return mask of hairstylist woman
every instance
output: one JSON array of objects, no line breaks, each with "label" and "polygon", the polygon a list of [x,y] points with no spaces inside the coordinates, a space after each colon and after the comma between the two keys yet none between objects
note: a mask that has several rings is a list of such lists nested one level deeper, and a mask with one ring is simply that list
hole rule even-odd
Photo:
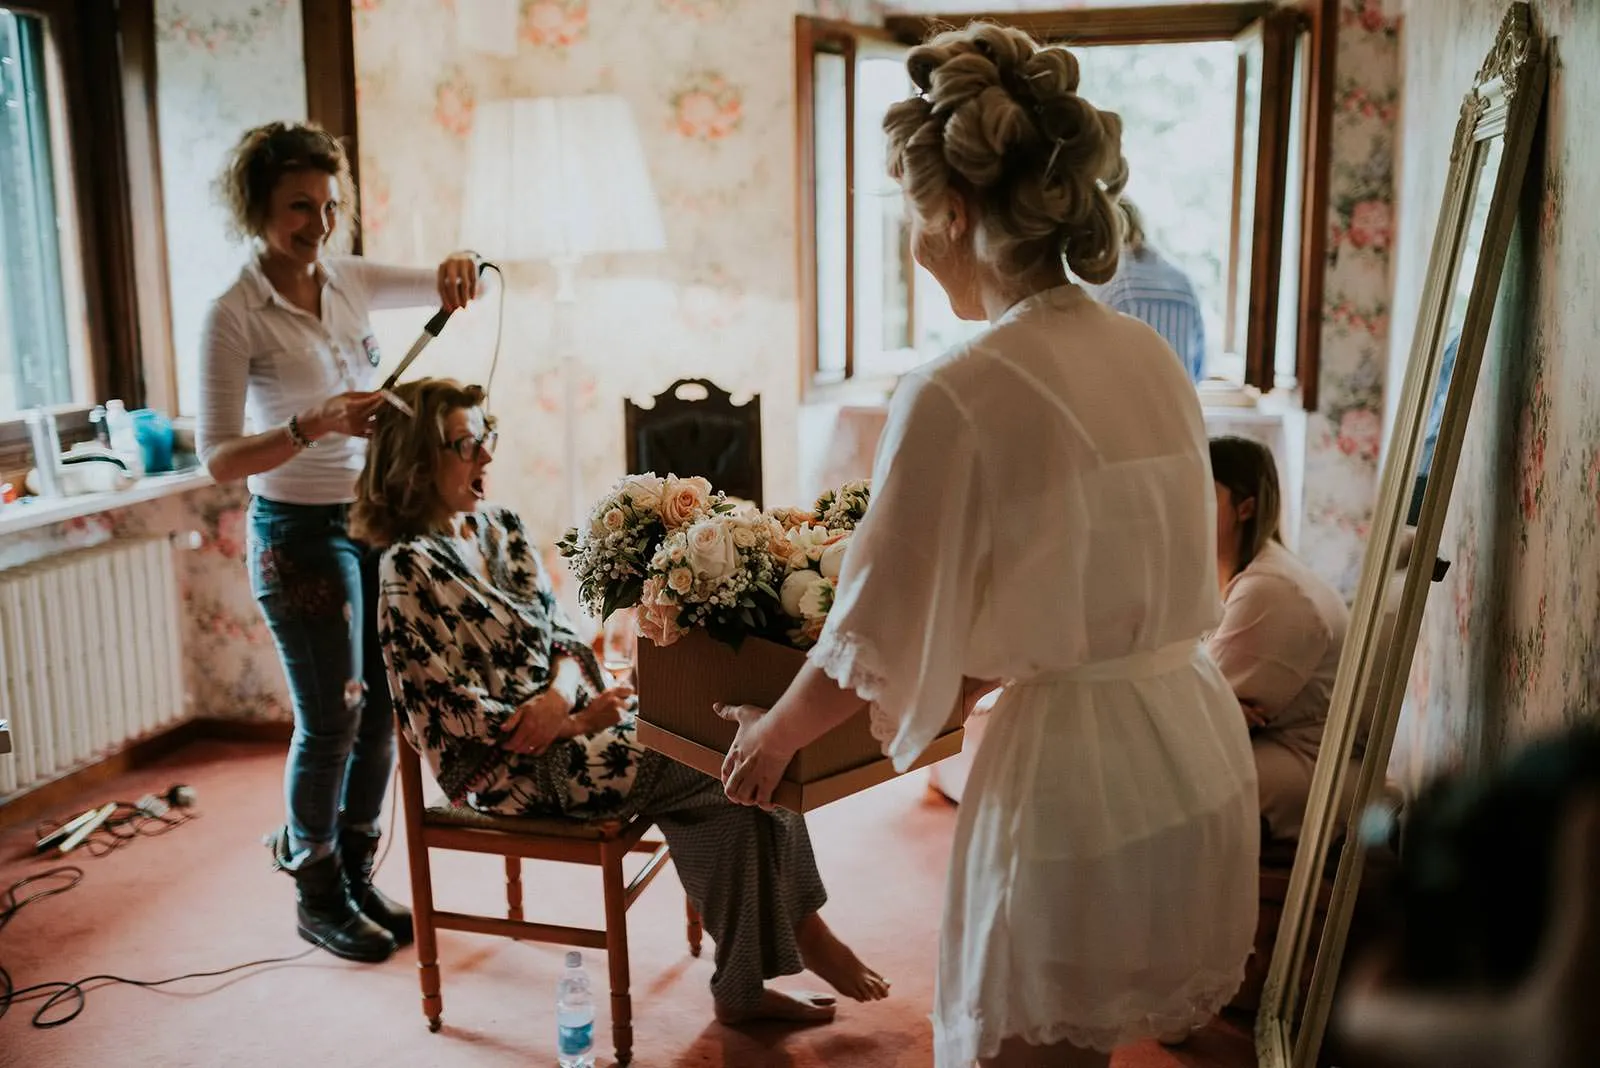
[{"label": "hairstylist woman", "polygon": [[364,461],[370,420],[383,398],[376,391],[380,354],[369,320],[370,310],[429,305],[438,299],[447,310],[463,307],[478,294],[478,261],[468,253],[451,254],[436,270],[386,266],[335,253],[355,220],[354,186],[346,153],[335,138],[318,127],[274,122],[247,131],[233,150],[218,184],[234,228],[255,246],[237,281],[212,303],[203,327],[201,401],[196,445],[207,470],[219,483],[246,477],[251,494],[249,552],[250,581],[282,659],[292,697],[295,729],[286,767],[287,824],[272,837],[274,862],[297,882],[299,935],[346,959],[381,962],[412,937],[411,914],[370,885],[381,811],[394,764],[391,707],[373,624],[377,555],[348,535],[347,514]]}]

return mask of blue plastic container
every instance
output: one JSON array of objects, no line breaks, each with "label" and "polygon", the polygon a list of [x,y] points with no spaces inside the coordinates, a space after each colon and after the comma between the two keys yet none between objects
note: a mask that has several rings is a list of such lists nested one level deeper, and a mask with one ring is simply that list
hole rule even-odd
[{"label": "blue plastic container", "polygon": [[174,433],[171,421],[164,413],[150,409],[140,409],[131,413],[137,440],[141,448],[143,462],[146,473],[172,472]]}]

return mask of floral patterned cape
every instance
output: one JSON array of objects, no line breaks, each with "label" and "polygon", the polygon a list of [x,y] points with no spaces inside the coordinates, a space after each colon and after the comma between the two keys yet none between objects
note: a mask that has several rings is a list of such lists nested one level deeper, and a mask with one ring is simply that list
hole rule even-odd
[{"label": "floral patterned cape", "polygon": [[[380,564],[379,631],[395,707],[402,716],[407,739],[423,754],[450,801],[508,815],[603,815],[619,811],[635,782],[642,747],[636,742],[631,718],[594,735],[560,741],[538,756],[504,750],[505,725],[520,704],[548,688],[560,657],[576,658],[584,671],[578,709],[606,684],[593,652],[568,622],[518,515],[496,507],[458,518],[456,533],[413,537],[388,548]],[[481,554],[485,575],[468,563]]]}]

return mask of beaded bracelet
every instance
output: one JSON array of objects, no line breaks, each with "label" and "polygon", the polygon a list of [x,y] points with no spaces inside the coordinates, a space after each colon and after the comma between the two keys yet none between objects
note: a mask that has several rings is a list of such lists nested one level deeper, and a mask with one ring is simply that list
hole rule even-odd
[{"label": "beaded bracelet", "polygon": [[292,415],[286,425],[287,432],[292,443],[296,450],[303,450],[317,447],[317,442],[305,436],[299,424],[297,415]]}]

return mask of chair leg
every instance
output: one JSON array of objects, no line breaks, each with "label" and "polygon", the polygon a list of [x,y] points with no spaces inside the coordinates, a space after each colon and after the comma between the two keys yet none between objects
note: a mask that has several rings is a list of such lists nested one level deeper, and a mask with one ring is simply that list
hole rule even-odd
[{"label": "chair leg", "polygon": [[437,949],[433,898],[431,888],[431,865],[426,846],[419,844],[422,833],[421,828],[408,828],[414,935],[422,1007],[430,1032],[440,1031],[442,1019],[441,975],[437,960]]},{"label": "chair leg", "polygon": [[695,957],[700,957],[702,949],[703,927],[701,918],[691,901],[686,896],[685,900],[687,923],[687,937],[691,954]]},{"label": "chair leg", "polygon": [[627,901],[622,866],[623,849],[609,842],[601,846],[606,938],[614,1044],[618,1065],[626,1065],[631,1061],[633,1034],[630,987],[631,983],[627,931]]},{"label": "chair leg", "polygon": [[521,878],[521,858],[516,856],[505,856],[507,908],[507,918],[513,921],[520,921],[524,920],[523,905],[523,888]]}]

